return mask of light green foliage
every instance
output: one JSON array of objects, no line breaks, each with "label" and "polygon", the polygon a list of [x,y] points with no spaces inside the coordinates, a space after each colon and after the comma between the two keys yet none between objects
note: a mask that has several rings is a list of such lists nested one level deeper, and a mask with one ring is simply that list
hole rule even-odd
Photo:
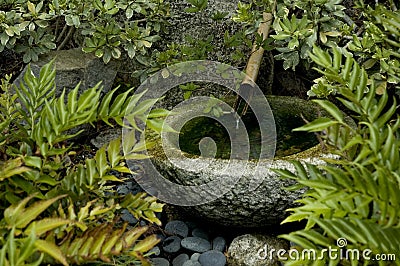
[{"label": "light green foliage", "polygon": [[213,50],[214,46],[212,43],[214,37],[211,35],[206,39],[196,39],[191,36],[185,36],[185,43],[181,44],[172,43],[168,45],[168,50],[164,51],[157,54],[157,62],[162,66],[167,66],[182,62],[194,60],[203,60],[207,58],[207,54]]},{"label": "light green foliage", "polygon": [[[305,60],[304,64],[309,64],[311,61],[308,54],[314,44],[317,43],[323,46],[331,46],[335,43],[339,42],[344,32],[340,30],[346,26],[342,19],[344,16],[342,1],[338,0],[310,1],[294,0],[285,0],[282,4],[278,4],[273,27],[275,34],[271,36],[274,40],[275,49],[280,53],[275,56],[276,59],[285,61],[283,63],[284,69],[295,68],[299,63],[301,59]],[[300,10],[300,12],[295,12],[295,10]]]},{"label": "light green foliage", "polygon": [[133,75],[135,77],[139,77],[141,82],[153,74],[161,69],[178,63],[195,60],[203,60],[207,59],[208,53],[212,51],[216,47],[213,43],[214,36],[211,35],[204,39],[195,38],[191,36],[187,35],[183,43],[171,43],[167,44],[167,48],[163,51],[159,52],[155,51],[152,56],[152,60],[150,60],[143,62],[144,68],[134,72]]},{"label": "light green foliage", "polygon": [[[284,61],[283,66],[286,70],[292,67],[293,71],[298,64],[303,63],[307,68],[314,63],[310,53],[314,44],[321,48],[331,48],[338,47],[342,54],[351,52],[355,60],[365,68],[372,79],[380,85],[376,92],[382,94],[384,89],[390,84],[396,85],[399,81],[400,63],[399,64],[400,50],[399,42],[400,22],[399,12],[394,11],[381,4],[375,6],[365,5],[362,1],[358,1],[358,5],[353,9],[360,14],[358,17],[350,18],[345,15],[341,1],[331,0],[317,1],[287,0],[278,5],[273,26],[275,33],[271,37],[274,41],[270,44],[278,53],[274,58]],[[309,92],[309,96],[325,97],[336,90],[330,87],[327,91],[315,86]],[[357,28],[353,20],[363,21],[362,28]]]},{"label": "light green foliage", "polygon": [[37,239],[34,230],[31,230],[30,234],[26,237],[22,239],[20,238],[15,238],[15,228],[12,228],[10,233],[2,244],[3,245],[0,251],[0,265],[19,266],[35,266],[33,265],[39,266],[43,260],[44,254],[41,254],[39,258],[36,259],[36,261],[32,261],[29,263],[26,262],[28,258],[32,256],[36,251],[34,244]]},{"label": "light green foliage", "polygon": [[195,84],[192,82],[185,85],[184,84],[180,85],[179,84],[179,88],[184,92],[184,98],[185,100],[189,99],[193,91],[194,91],[200,87],[200,86]]},{"label": "light green foliage", "polygon": [[236,22],[241,23],[244,31],[245,35],[254,35],[257,30],[259,26],[263,21],[263,12],[274,13],[274,10],[272,10],[274,0],[254,0],[243,3],[239,1],[238,6],[235,14],[231,19]]},{"label": "light green foliage", "polygon": [[[154,213],[162,211],[163,204],[157,202],[155,198],[144,193],[122,196],[115,192],[115,184],[124,181],[124,174],[129,174],[130,170],[126,166],[126,159],[141,159],[146,157],[142,152],[145,148],[143,140],[135,138],[137,120],[148,123],[154,119],[160,119],[169,112],[159,109],[149,112],[156,99],[150,99],[139,102],[143,94],[132,94],[131,90],[113,97],[116,90],[113,90],[100,99],[101,89],[100,83],[78,96],[79,83],[68,95],[65,91],[58,97],[55,96],[54,73],[52,62],[42,67],[39,77],[35,77],[28,68],[24,77],[24,82],[12,89],[7,79],[2,81],[0,100],[0,180],[0,247],[0,265],[37,265],[43,263],[68,265],[96,261],[110,262],[113,257],[119,255],[130,256],[132,261],[141,261],[143,265],[149,265],[145,258],[146,254],[159,240],[153,235],[142,238],[149,227],[129,228],[119,220],[121,209],[127,209],[138,219],[143,218],[152,223],[161,224]],[[92,158],[80,159],[75,158],[76,146],[69,140],[82,132],[71,133],[70,129],[104,120],[109,125],[118,124],[133,129],[125,136],[123,144],[120,138],[110,142],[96,152]],[[129,116],[130,124],[123,123],[123,115]],[[159,125],[155,123],[153,128],[160,130]]]},{"label": "light green foliage", "polygon": [[398,84],[400,82],[399,78],[400,74],[400,15],[398,11],[393,11],[382,5],[378,5],[374,8],[361,4],[360,8],[363,8],[364,24],[365,29],[363,33],[360,37],[353,35],[352,39],[347,48],[355,54],[359,58],[358,60],[373,75],[373,78],[381,83],[382,89],[386,89],[387,83]]},{"label": "light green foliage", "polygon": [[220,100],[214,97],[210,97],[203,111],[203,113],[207,114],[211,114],[213,116],[218,118],[224,114],[223,110],[219,104]]},{"label": "light green foliage", "polygon": [[208,0],[188,0],[186,1],[192,5],[192,7],[186,8],[185,11],[189,13],[193,13],[202,11],[206,9],[208,2]]},{"label": "light green foliage", "polygon": [[139,1],[117,0],[69,1],[65,0],[50,0],[36,1],[20,0],[18,1],[1,1],[0,6],[0,51],[7,49],[13,49],[17,52],[23,54],[23,59],[25,63],[38,60],[39,55],[55,49],[62,49],[70,42],[81,47],[85,52],[93,53],[107,64],[112,58],[119,59],[122,52],[126,52],[129,58],[141,61],[146,61],[148,50],[159,38],[158,34],[163,28],[165,24],[165,19],[169,14],[169,4],[161,0]]},{"label": "light green foliage", "polygon": [[212,15],[212,19],[215,21],[219,21],[224,19],[225,17],[229,15],[229,12],[224,12],[218,11]]},{"label": "light green foliage", "polygon": [[[275,50],[279,53],[275,54],[275,59],[282,60],[284,69],[294,69],[301,61],[307,68],[312,61],[308,56],[308,52],[312,49],[313,44],[317,43],[329,47],[342,40],[344,33],[350,31],[350,27],[345,24],[343,20],[344,14],[344,6],[341,5],[342,0],[303,1],[305,0],[289,0],[277,1],[276,10],[271,10],[272,2],[267,0],[261,1],[252,1],[248,3],[239,2],[236,14],[233,18],[234,21],[242,23],[244,27],[246,35],[253,34],[257,29],[262,21],[262,12],[272,12],[274,15],[274,21],[272,25],[274,32],[268,39],[259,42],[258,46],[268,50]],[[262,40],[261,36],[257,37]]]},{"label": "light green foliage", "polygon": [[[328,91],[329,86],[334,87],[338,99],[353,116],[356,126],[349,124],[338,107],[326,100],[315,101],[332,116],[320,118],[295,130],[321,132],[329,151],[339,156],[337,159],[326,159],[328,164],[324,166],[304,165],[299,162],[293,162],[297,171],[276,170],[282,177],[296,180],[297,184],[290,189],[305,187],[310,188],[299,201],[300,206],[289,210],[291,214],[284,222],[307,220],[305,229],[281,236],[298,244],[302,248],[317,250],[317,256],[321,255],[321,249],[330,247],[337,248],[336,240],[343,237],[347,239],[346,249],[357,249],[361,252],[367,249],[372,251],[371,258],[377,254],[396,254],[397,262],[380,261],[378,265],[399,264],[400,238],[400,164],[400,140],[399,135],[400,119],[396,114],[396,101],[389,103],[389,95],[385,90],[380,97],[376,92],[379,87],[360,65],[354,60],[351,54],[347,53],[343,60],[339,49],[334,49],[333,56],[319,48],[315,47],[311,57],[316,63],[324,67],[323,78],[318,83]],[[328,265],[346,264],[345,260],[352,265],[358,265],[357,257],[332,260],[325,253],[325,260],[289,261],[286,265]],[[373,260],[364,260],[364,265],[373,264]]]},{"label": "light green foliage", "polygon": [[[399,82],[398,78],[400,69],[399,59],[400,55],[399,37],[400,27],[400,17],[395,5],[388,5],[378,4],[374,7],[367,5],[362,1],[356,1],[353,11],[354,17],[350,17],[345,14],[342,0],[321,0],[316,1],[294,0],[277,1],[277,6],[272,27],[274,31],[269,38],[259,45],[268,50],[274,50],[276,60],[283,60],[283,68],[295,70],[300,63],[307,69],[313,66],[313,61],[309,55],[313,45],[323,48],[339,47],[353,53],[354,57],[368,72],[375,81],[380,82],[382,88],[386,88],[388,83],[395,85]],[[260,23],[262,11],[267,10],[270,5],[265,1],[252,1],[248,3],[239,3],[237,13],[232,20],[243,23],[246,35],[254,33]],[[314,92],[312,96],[316,95],[324,98],[326,93],[318,94]],[[362,27],[357,27],[356,22],[363,22]],[[242,37],[242,42],[247,41]]]},{"label": "light green foliage", "polygon": [[[342,49],[336,47],[331,49],[332,52],[325,51],[314,45],[313,51],[308,55],[313,59],[315,63],[323,69],[315,68],[318,72],[323,73],[323,76],[315,80],[315,83],[310,91],[308,92],[309,96],[327,97],[330,93],[334,94],[350,85],[350,89],[354,90],[354,87],[357,83],[360,77],[363,82],[360,86],[365,86],[368,81],[366,69],[360,67],[350,53]],[[343,54],[347,55],[344,63],[342,60]],[[380,87],[376,87],[379,91]],[[371,83],[370,79],[369,83]]]}]

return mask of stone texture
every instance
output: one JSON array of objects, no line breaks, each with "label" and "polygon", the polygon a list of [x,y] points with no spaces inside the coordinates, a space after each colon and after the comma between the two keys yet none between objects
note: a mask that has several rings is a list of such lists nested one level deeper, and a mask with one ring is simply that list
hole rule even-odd
[{"label": "stone texture", "polygon": [[169,266],[170,264],[168,260],[164,258],[152,258],[151,260],[151,264],[154,266]]},{"label": "stone texture", "polygon": [[237,237],[233,240],[228,249],[227,256],[228,265],[233,266],[278,266],[280,265],[275,252],[271,259],[269,255],[271,250],[273,249],[277,250],[282,249],[289,250],[289,245],[286,241],[270,236],[260,235],[254,234],[245,234]]},{"label": "stone texture", "polygon": [[224,251],[226,247],[226,240],[222,237],[217,237],[212,240],[212,249],[215,250],[222,252],[224,252]]},{"label": "stone texture", "polygon": [[132,225],[136,225],[138,222],[138,221],[127,209],[123,209],[125,210],[122,210],[122,214],[121,216],[122,220],[127,222]]},{"label": "stone texture", "polygon": [[152,256],[159,256],[161,253],[161,251],[159,247],[157,246],[156,246],[150,250],[149,251],[150,254],[152,254]]},{"label": "stone texture", "polygon": [[204,239],[197,237],[186,237],[188,238],[184,238],[181,242],[182,247],[183,247],[191,251],[198,252],[203,252],[207,251],[211,249],[211,245],[210,242]]},{"label": "stone texture", "polygon": [[165,227],[165,231],[170,234],[179,236],[183,237],[183,238],[188,236],[188,231],[189,231],[188,227],[183,221],[175,220],[167,223]]},{"label": "stone texture", "polygon": [[99,149],[110,142],[111,141],[122,137],[122,129],[120,128],[110,128],[100,132],[96,137],[91,139],[90,141],[95,147]]},{"label": "stone texture", "polygon": [[183,262],[185,263],[181,266],[203,266],[197,261],[187,260],[189,261]]},{"label": "stone texture", "polygon": [[222,252],[214,250],[210,250],[201,254],[199,258],[199,262],[200,262],[202,266],[224,266],[226,263],[226,258],[224,254]]},{"label": "stone texture", "polygon": [[[186,212],[226,226],[249,227],[258,227],[278,225],[287,215],[286,209],[296,206],[293,202],[301,196],[304,190],[293,192],[282,189],[286,186],[293,185],[294,181],[280,179],[278,174],[271,169],[280,169],[295,170],[290,160],[297,159],[303,162],[315,164],[323,164],[322,158],[329,156],[322,151],[319,145],[307,150],[288,157],[281,158],[253,160],[229,160],[210,158],[205,158],[189,155],[182,155],[180,150],[176,150],[176,158],[172,152],[170,155],[176,164],[173,164],[171,158],[166,159],[165,155],[158,150],[160,146],[155,148],[154,157],[152,161],[157,167],[157,171],[173,182],[187,186],[197,186],[215,180],[222,180],[228,182],[237,178],[231,189],[226,193],[214,201],[199,205],[182,207]],[[278,125],[279,120],[290,119],[296,119],[302,121],[301,114],[310,121],[316,118],[320,110],[309,102],[297,98],[280,96],[267,98],[272,110],[276,109],[275,121]],[[216,189],[221,185],[221,191],[225,190],[226,184],[220,183],[214,183],[212,189]],[[205,190],[203,194],[193,194],[193,197],[200,200],[209,193]],[[259,185],[255,188],[250,186],[255,183]],[[172,127],[175,120],[171,120]],[[178,114],[176,120],[180,119]],[[163,138],[164,142],[169,140]]]},{"label": "stone texture", "polygon": [[[91,54],[87,54],[78,49],[68,50],[52,51],[45,55],[40,57],[38,61],[30,64],[32,72],[37,76],[39,75],[40,68],[55,58],[54,64],[56,71],[56,78],[55,82],[57,87],[56,91],[56,95],[60,95],[64,87],[67,93],[74,88],[80,81],[81,83],[79,93],[80,94],[87,89],[95,86],[98,82],[102,81],[103,88],[103,92],[107,92],[110,90],[117,72],[111,64],[106,65],[98,58]],[[23,79],[23,76],[26,71],[27,67],[26,67],[14,83],[18,85]]]},{"label": "stone texture", "polygon": [[177,236],[170,236],[163,240],[162,247],[165,252],[169,253],[173,253],[178,252],[181,246],[181,238],[180,238]]},{"label": "stone texture", "polygon": [[194,252],[190,258],[190,260],[194,261],[198,261],[199,258],[201,254],[196,252],[195,254]]},{"label": "stone texture", "polygon": [[185,262],[189,260],[189,256],[187,254],[183,253],[179,255],[173,259],[172,264],[174,266],[182,266]]},{"label": "stone texture", "polygon": [[[251,53],[251,48],[244,44],[238,47],[226,47],[224,43],[224,35],[226,31],[231,36],[243,29],[243,24],[234,22],[232,18],[235,14],[240,0],[209,0],[206,8],[203,12],[189,13],[184,10],[191,6],[186,0],[173,0],[171,3],[171,16],[168,20],[169,24],[169,32],[162,36],[162,40],[154,45],[161,51],[167,49],[167,45],[171,43],[185,43],[186,35],[196,40],[206,40],[209,36],[214,36],[212,43],[214,47],[211,51],[206,54],[206,59],[225,63],[236,67],[243,68],[246,66],[249,57]],[[273,69],[274,61],[271,52],[265,52],[265,54],[261,67],[257,82],[260,87],[266,94],[270,94],[273,81]],[[204,84],[205,89],[194,91],[192,95],[213,95],[217,97],[225,95],[229,90],[221,86],[216,86],[216,84]],[[179,102],[183,100],[183,91],[177,88],[169,91],[164,99],[159,102],[168,108],[174,106]],[[217,12],[229,13],[222,21],[214,21],[211,16]],[[230,55],[237,50],[241,51],[244,55],[241,60],[233,61]]]}]

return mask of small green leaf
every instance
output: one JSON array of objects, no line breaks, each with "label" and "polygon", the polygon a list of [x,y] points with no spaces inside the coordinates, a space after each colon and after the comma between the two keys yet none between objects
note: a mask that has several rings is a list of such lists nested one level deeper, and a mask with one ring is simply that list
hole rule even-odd
[{"label": "small green leaf", "polygon": [[27,5],[28,9],[30,13],[35,14],[36,14],[36,12],[35,5],[29,1],[28,0]]},{"label": "small green leaf", "polygon": [[29,233],[34,232],[37,236],[41,236],[43,234],[47,232],[55,229],[61,226],[73,223],[73,221],[64,219],[56,218],[47,218],[37,221],[35,221],[29,225],[29,226],[25,231],[26,234],[31,234]]},{"label": "small green leaf", "polygon": [[301,127],[292,130],[295,131],[303,131],[316,132],[324,130],[333,125],[337,124],[338,122],[325,117],[321,117]]},{"label": "small green leaf", "polygon": [[144,253],[148,251],[160,242],[160,240],[156,235],[152,235],[147,237],[143,240],[142,240],[133,247],[133,251],[135,252],[139,252]]},{"label": "small green leaf", "polygon": [[121,147],[121,143],[120,139],[115,139],[110,142],[107,149],[108,159],[111,165],[111,168],[115,168],[118,164],[120,160],[122,157],[120,154]]},{"label": "small green leaf", "polygon": [[61,195],[51,199],[38,201],[33,204],[19,213],[16,213],[16,220],[17,220],[15,224],[16,228],[24,228],[32,221],[37,218],[37,216],[47,209],[48,207],[58,200],[66,196],[67,195]]},{"label": "small green leaf", "polygon": [[34,156],[25,156],[24,159],[25,165],[34,167],[40,169],[41,169],[42,165],[42,159],[40,157]]},{"label": "small green leaf", "polygon": [[325,100],[312,100],[315,102],[325,109],[331,115],[339,122],[343,123],[343,114],[336,105],[335,106],[332,102]]},{"label": "small green leaf", "polygon": [[69,265],[66,259],[66,258],[58,246],[53,243],[46,240],[37,239],[35,242],[35,247],[39,250],[49,255],[59,262],[60,263],[65,266],[67,266]]}]

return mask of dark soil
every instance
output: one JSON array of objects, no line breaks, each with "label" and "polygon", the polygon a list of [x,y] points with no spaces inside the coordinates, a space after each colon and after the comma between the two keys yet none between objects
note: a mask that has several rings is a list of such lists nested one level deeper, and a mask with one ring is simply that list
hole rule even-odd
[{"label": "dark soil", "polygon": [[12,75],[12,80],[16,78],[20,73],[24,67],[25,64],[23,63],[22,56],[18,54],[11,50],[5,50],[0,53],[0,79],[4,79],[6,75]]}]

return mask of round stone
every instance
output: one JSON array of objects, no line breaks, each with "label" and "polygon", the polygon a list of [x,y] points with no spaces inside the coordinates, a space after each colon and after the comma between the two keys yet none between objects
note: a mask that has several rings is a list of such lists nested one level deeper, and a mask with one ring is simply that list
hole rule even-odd
[{"label": "round stone", "polygon": [[198,237],[201,238],[208,240],[209,240],[209,236],[208,233],[203,230],[199,228],[195,228],[192,232],[192,236]]},{"label": "round stone", "polygon": [[214,250],[211,250],[201,254],[199,258],[199,262],[200,262],[202,266],[224,266],[226,263],[226,258],[224,254],[222,252]]},{"label": "round stone", "polygon": [[212,244],[212,249],[215,250],[222,252],[224,252],[224,251],[226,247],[226,240],[222,237],[217,237],[213,239]]},{"label": "round stone", "polygon": [[195,261],[189,260],[185,262],[182,266],[203,266],[197,261]]},{"label": "round stone", "polygon": [[122,213],[121,217],[123,221],[130,223],[128,224],[134,225],[138,223],[138,221],[127,209],[123,209],[121,213]]},{"label": "round stone", "polygon": [[168,253],[173,253],[178,252],[181,246],[181,238],[180,238],[177,236],[172,236],[168,237],[163,241],[162,246],[163,250]]},{"label": "round stone", "polygon": [[201,254],[199,253],[193,253],[191,257],[190,256],[190,260],[194,261],[198,261],[199,258]]},{"label": "round stone", "polygon": [[183,266],[185,262],[189,260],[189,256],[187,254],[183,253],[179,255],[173,259],[172,264],[174,266]]},{"label": "round stone", "polygon": [[170,264],[168,260],[164,258],[153,258],[151,259],[152,265],[153,266],[169,266]]},{"label": "round stone", "polygon": [[168,222],[165,227],[165,231],[170,234],[173,235],[175,235],[183,237],[187,237],[188,235],[189,229],[187,225],[182,221],[177,220],[173,220],[173,221]]},{"label": "round stone", "polygon": [[210,242],[204,239],[197,237],[185,237],[181,242],[182,247],[183,247],[191,251],[198,252],[202,253],[211,249],[211,245]]},{"label": "round stone", "polygon": [[287,241],[271,236],[255,234],[247,234],[236,237],[231,243],[228,249],[227,254],[228,264],[231,266],[274,266],[279,264],[278,254],[283,251],[286,252],[289,248],[289,244]]},{"label": "round stone", "polygon": [[159,256],[161,252],[159,247],[157,246],[154,247],[148,252],[151,253],[152,255]]}]

